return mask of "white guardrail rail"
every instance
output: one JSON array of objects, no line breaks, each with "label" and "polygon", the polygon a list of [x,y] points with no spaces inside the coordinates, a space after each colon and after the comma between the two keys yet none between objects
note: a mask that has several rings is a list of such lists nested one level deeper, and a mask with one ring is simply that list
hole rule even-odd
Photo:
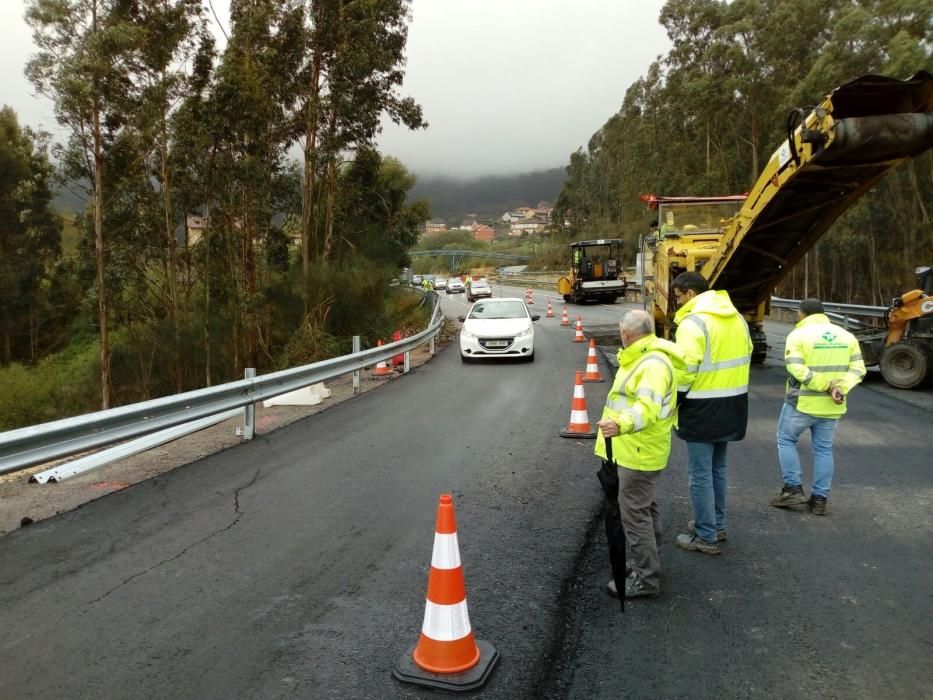
[{"label": "white guardrail rail", "polygon": [[[413,336],[388,344],[328,360],[175,395],[91,413],[0,433],[0,474],[16,471],[33,465],[45,463],[75,454],[187,424],[204,426],[234,415],[237,409],[246,409],[248,422],[255,403],[369,367],[405,352],[405,372],[409,367],[409,352],[427,342],[433,343],[442,326],[444,318],[436,293],[430,292],[426,296],[433,308],[429,324],[425,330]],[[174,437],[186,434],[179,427]]]}]

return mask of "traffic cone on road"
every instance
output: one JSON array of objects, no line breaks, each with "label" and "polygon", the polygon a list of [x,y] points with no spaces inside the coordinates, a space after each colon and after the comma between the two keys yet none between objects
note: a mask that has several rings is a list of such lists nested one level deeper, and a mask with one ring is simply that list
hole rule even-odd
[{"label": "traffic cone on road", "polygon": [[586,406],[582,375],[582,371],[576,371],[575,382],[570,419],[568,426],[559,433],[561,437],[578,438],[596,438],[597,430],[590,424]]},{"label": "traffic cone on road", "polygon": [[[387,364],[383,359],[377,363],[374,373],[374,376],[389,376],[392,374],[392,370],[388,368]],[[380,338],[377,342],[377,347],[381,347],[383,343]]]},{"label": "traffic cone on road", "polygon": [[590,339],[589,344],[587,363],[583,379],[584,382],[604,382],[600,373],[598,365],[598,360],[596,352],[596,343],[595,339]]},{"label": "traffic cone on road", "polygon": [[583,334],[583,329],[581,317],[577,315],[575,335],[572,342],[585,342],[586,340]]},{"label": "traffic cone on road", "polygon": [[568,314],[566,304],[563,308],[560,324],[560,326],[570,326],[570,322]]},{"label": "traffic cone on road", "polygon": [[498,659],[498,653],[492,645],[482,640],[475,640],[469,620],[464,579],[459,553],[453,502],[451,494],[442,494],[440,498],[437,513],[433,552],[428,582],[427,598],[421,634],[417,645],[404,653],[392,673],[400,681],[452,692],[463,692],[476,689],[484,685]]},{"label": "traffic cone on road", "polygon": [[552,318],[555,316],[554,315],[551,302],[549,296],[547,299],[547,305],[546,318]]},{"label": "traffic cone on road", "polygon": [[527,287],[525,294],[525,302],[529,305],[534,304],[533,293],[531,287]]}]

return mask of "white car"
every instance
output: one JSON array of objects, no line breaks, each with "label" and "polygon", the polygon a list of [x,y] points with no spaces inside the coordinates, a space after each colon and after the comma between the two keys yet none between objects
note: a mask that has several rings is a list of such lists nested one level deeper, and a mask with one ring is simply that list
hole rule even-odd
[{"label": "white car", "polygon": [[530,362],[534,360],[534,331],[533,322],[539,319],[541,315],[532,315],[523,301],[517,298],[497,298],[475,302],[466,317],[458,317],[463,324],[460,335],[460,354],[463,362],[468,362],[475,358],[502,357],[518,357]]},{"label": "white car", "polygon": [[472,281],[467,290],[467,298],[470,303],[481,297],[492,298],[492,288],[484,278],[476,281]]},{"label": "white car", "polygon": [[441,290],[446,288],[447,277],[434,277],[433,284],[435,290]]},{"label": "white car", "polygon": [[447,294],[462,293],[465,291],[464,286],[460,279],[455,277],[452,277],[447,280],[446,286],[446,290]]}]

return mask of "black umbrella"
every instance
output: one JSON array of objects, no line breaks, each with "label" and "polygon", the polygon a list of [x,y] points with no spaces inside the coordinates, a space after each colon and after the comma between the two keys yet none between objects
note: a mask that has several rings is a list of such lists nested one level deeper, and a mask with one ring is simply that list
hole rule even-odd
[{"label": "black umbrella", "polygon": [[621,519],[621,513],[618,499],[619,487],[618,468],[614,462],[611,439],[604,439],[606,446],[607,459],[603,461],[597,476],[607,497],[605,516],[605,528],[613,577],[620,602],[620,610],[624,613],[624,597],[626,574],[626,541]]}]

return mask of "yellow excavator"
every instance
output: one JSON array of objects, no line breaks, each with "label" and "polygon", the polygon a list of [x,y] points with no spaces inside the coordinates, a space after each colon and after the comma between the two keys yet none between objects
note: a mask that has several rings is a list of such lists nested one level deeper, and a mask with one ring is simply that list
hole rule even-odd
[{"label": "yellow excavator", "polygon": [[898,164],[933,147],[933,76],[923,70],[905,81],[877,75],[865,75],[834,90],[811,111],[795,110],[788,117],[786,139],[778,146],[748,194],[714,197],[675,197],[644,195],[640,198],[657,213],[657,220],[640,244],[645,308],[653,311],[660,335],[671,337],[675,304],[669,283],[683,271],[698,271],[709,280],[711,287],[728,291],[733,302],[747,320],[754,345],[753,362],[763,362],[767,348],[762,324],[775,287],[843,212]]}]

